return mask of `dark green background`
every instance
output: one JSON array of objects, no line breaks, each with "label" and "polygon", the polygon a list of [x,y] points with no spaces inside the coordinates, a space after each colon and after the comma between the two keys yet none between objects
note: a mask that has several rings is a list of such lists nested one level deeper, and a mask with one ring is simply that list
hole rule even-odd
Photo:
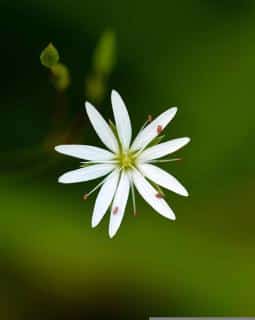
[{"label": "dark green background", "polygon": [[[147,319],[149,315],[166,316],[255,316],[254,198],[255,177],[254,164],[255,113],[254,100],[255,42],[255,2],[251,0],[136,1],[32,0],[0,1],[1,64],[0,82],[1,112],[0,249],[0,318],[4,320],[35,319]],[[81,195],[95,184],[57,185],[57,177],[64,172],[79,166],[79,161],[55,154],[54,150],[45,148],[43,142],[52,130],[52,116],[55,106],[55,92],[49,81],[46,69],[40,65],[39,56],[42,49],[51,41],[58,47],[63,62],[69,66],[72,76],[72,85],[67,94],[70,104],[65,124],[67,128],[74,115],[84,110],[84,78],[90,71],[92,54],[101,33],[110,26],[117,36],[118,61],[108,85],[120,91],[127,103],[135,130],[139,129],[149,113],[155,115],[173,105],[179,106],[178,114],[167,130],[168,137],[191,136],[192,142],[179,154],[184,161],[164,166],[183,182],[190,192],[188,199],[168,193],[167,198],[178,218],[174,223],[158,215],[139,198],[138,205],[139,215],[134,219],[131,208],[127,210],[124,221],[117,236],[111,241],[107,234],[109,214],[96,230],[91,229],[90,222],[94,199],[84,202]],[[89,144],[99,144],[84,115],[82,142]],[[111,115],[109,91],[99,108],[106,117]],[[79,141],[71,136],[72,143]]]}]

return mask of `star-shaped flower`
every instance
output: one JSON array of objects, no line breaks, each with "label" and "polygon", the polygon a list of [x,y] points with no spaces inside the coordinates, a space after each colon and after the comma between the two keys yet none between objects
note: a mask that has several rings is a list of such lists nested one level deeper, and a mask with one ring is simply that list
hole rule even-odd
[{"label": "star-shaped flower", "polygon": [[175,214],[164,199],[164,195],[160,186],[183,196],[188,196],[188,192],[174,176],[173,176],[153,164],[158,163],[177,160],[178,159],[160,159],[165,156],[171,154],[186,145],[191,139],[187,137],[179,138],[167,141],[162,143],[158,143],[160,135],[165,128],[174,117],[177,111],[177,107],[172,107],[164,112],[152,121],[149,119],[139,132],[131,145],[132,131],[131,123],[128,112],[124,102],[120,95],[114,89],[111,94],[111,99],[115,123],[108,124],[96,109],[88,102],[84,103],[88,117],[98,136],[108,150],[97,147],[88,145],[64,145],[56,146],[55,150],[61,153],[84,160],[81,166],[82,168],[67,172],[61,176],[58,181],[61,183],[72,183],[83,182],[106,176],[95,188],[84,196],[84,198],[89,197],[91,193],[100,188],[99,192],[96,199],[92,217],[92,227],[96,227],[103,218],[109,208],[110,208],[109,236],[112,238],[118,230],[122,221],[127,203],[130,191],[132,196],[134,213],[136,213],[135,192],[135,188],[148,204],[157,212],[168,219],[175,220]]}]

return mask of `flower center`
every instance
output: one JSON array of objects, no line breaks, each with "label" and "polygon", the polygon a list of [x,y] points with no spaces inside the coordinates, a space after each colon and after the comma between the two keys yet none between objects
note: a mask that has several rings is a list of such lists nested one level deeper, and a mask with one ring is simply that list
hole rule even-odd
[{"label": "flower center", "polygon": [[126,169],[132,168],[135,164],[135,158],[133,154],[129,153],[121,153],[118,157],[117,159],[121,168]]}]

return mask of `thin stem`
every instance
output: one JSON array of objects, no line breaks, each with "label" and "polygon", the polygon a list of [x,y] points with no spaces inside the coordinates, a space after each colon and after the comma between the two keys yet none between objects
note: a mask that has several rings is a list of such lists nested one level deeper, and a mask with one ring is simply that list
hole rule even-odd
[{"label": "thin stem", "polygon": [[179,161],[183,159],[180,158],[171,158],[173,159],[169,159],[155,160],[151,160],[147,162],[149,163],[165,163]]},{"label": "thin stem", "polygon": [[133,210],[133,214],[136,215],[137,213],[136,207],[135,192],[134,185],[132,181],[130,181],[131,185],[131,194],[132,198]]},{"label": "thin stem", "polygon": [[100,187],[105,183],[109,176],[108,176],[99,183],[90,191],[89,192],[84,194],[84,197],[83,195],[84,200],[88,200],[86,199]]},{"label": "thin stem", "polygon": [[107,161],[101,160],[97,160],[99,161],[87,161],[81,162],[81,164],[87,166],[85,165],[100,164],[116,164],[119,162],[116,160],[111,160]]},{"label": "thin stem", "polygon": [[141,132],[152,120],[151,114],[150,116],[149,114],[147,119],[138,132],[138,134],[137,135],[141,133]]}]

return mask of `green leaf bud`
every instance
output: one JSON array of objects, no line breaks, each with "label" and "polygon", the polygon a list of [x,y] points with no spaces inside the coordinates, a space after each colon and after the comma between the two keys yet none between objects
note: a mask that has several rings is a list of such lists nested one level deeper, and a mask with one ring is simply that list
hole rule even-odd
[{"label": "green leaf bud", "polygon": [[57,64],[59,61],[59,55],[58,51],[54,46],[52,43],[49,43],[47,47],[42,51],[40,56],[40,60],[43,66],[47,67],[45,68],[50,68]]}]

